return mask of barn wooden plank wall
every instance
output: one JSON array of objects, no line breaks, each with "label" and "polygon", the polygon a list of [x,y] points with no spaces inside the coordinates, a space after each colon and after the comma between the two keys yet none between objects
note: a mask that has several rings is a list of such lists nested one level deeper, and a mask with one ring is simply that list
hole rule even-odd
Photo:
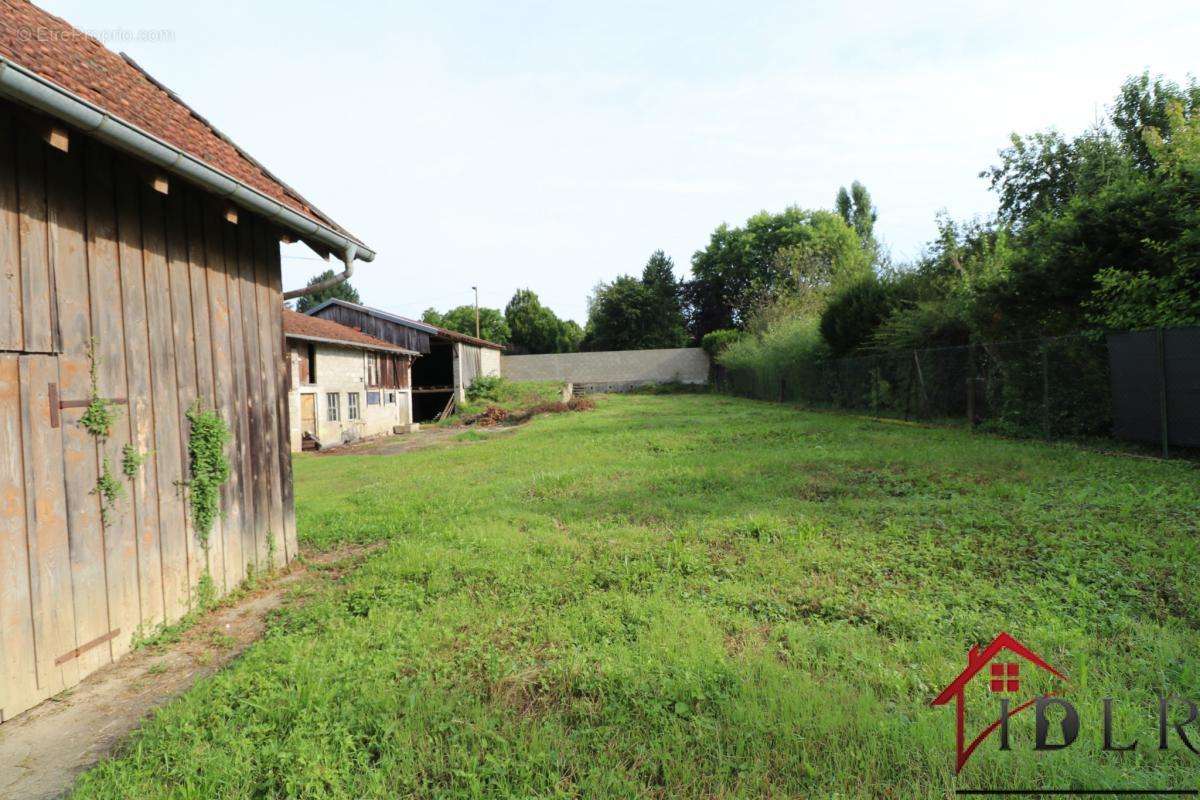
[{"label": "barn wooden plank wall", "polygon": [[[283,565],[297,553],[287,436],[278,230],[243,209],[236,224],[226,223],[221,202],[172,178],[168,196],[153,190],[146,168],[76,133],[66,154],[44,143],[37,118],[0,103],[0,722],[69,687],[128,650],[136,637],[182,617],[196,602],[201,575],[210,574],[218,594],[230,591],[252,571]],[[227,451],[233,475],[221,492],[222,512],[205,549],[196,534],[181,483],[188,477],[188,410],[196,400],[219,411],[234,435]],[[79,425],[82,407],[52,408],[58,400],[86,400],[90,395],[93,341],[100,395],[122,400],[111,435],[100,443]],[[104,525],[96,481],[107,465],[125,489]],[[127,444],[148,456],[133,480],[122,475],[122,455]]]}]

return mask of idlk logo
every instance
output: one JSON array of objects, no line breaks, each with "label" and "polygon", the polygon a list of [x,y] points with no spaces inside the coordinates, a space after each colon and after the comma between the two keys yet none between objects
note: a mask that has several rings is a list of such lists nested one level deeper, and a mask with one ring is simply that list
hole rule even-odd
[{"label": "idlk logo", "polygon": [[[978,746],[994,732],[1000,730],[1000,750],[1009,750],[1009,719],[1032,706],[1036,710],[1035,750],[1058,750],[1072,745],[1079,736],[1080,720],[1078,711],[1069,701],[1056,696],[1058,691],[1049,691],[1013,706],[1014,699],[1028,675],[1021,668],[1039,670],[1051,676],[1051,680],[1064,684],[1069,681],[1064,674],[1009,634],[1002,631],[985,649],[973,645],[968,652],[967,667],[930,704],[938,707],[954,700],[956,732],[956,774],[960,772]],[[964,731],[966,689],[973,679],[982,675],[989,693],[999,695],[999,716],[968,742]],[[1112,698],[1104,698],[1103,703],[1103,749],[1107,751],[1134,751],[1138,743],[1114,745]],[[1168,750],[1169,704],[1165,694],[1158,697],[1158,748]],[[1189,738],[1186,728],[1197,720],[1198,712],[1195,702],[1187,701],[1188,718],[1173,725],[1182,743],[1193,753],[1200,754]],[[1062,742],[1051,743],[1048,709],[1059,706],[1064,714],[1061,724]],[[1040,685],[1046,680],[1035,673]]]}]

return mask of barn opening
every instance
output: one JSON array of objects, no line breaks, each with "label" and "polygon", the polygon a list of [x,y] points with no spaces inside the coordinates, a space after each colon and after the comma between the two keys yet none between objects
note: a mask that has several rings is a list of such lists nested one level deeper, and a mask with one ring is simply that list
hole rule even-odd
[{"label": "barn opening", "polygon": [[414,422],[431,422],[445,410],[454,393],[454,346],[452,342],[431,337],[429,353],[419,358],[414,362],[412,371],[413,413]]}]

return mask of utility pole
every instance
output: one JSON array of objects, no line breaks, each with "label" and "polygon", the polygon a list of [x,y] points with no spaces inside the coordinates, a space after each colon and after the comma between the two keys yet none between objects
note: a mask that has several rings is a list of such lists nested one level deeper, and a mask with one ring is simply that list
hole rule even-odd
[{"label": "utility pole", "polygon": [[476,286],[471,286],[475,294],[475,332],[476,338],[481,338],[480,333],[480,314],[479,310],[478,287]]}]

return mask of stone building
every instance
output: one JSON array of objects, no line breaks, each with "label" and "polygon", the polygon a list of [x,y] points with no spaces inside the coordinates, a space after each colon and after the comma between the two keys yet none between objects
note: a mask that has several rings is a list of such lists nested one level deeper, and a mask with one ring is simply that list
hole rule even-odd
[{"label": "stone building", "polygon": [[331,321],[286,310],[283,314],[283,327],[288,346],[290,444],[292,452],[336,446],[365,438],[410,430],[412,422],[411,365],[417,353]]}]

